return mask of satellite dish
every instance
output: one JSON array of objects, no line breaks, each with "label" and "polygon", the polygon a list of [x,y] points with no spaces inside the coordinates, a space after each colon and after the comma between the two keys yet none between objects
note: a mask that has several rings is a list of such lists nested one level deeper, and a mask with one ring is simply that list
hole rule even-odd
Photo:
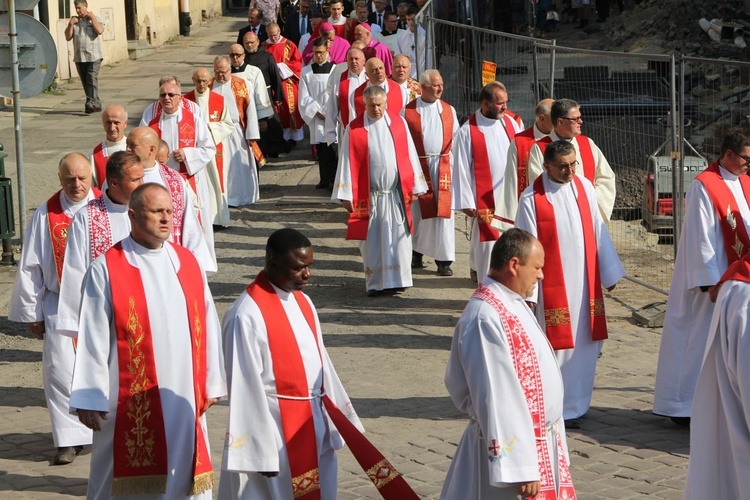
[{"label": "satellite dish", "polygon": [[[57,52],[53,37],[44,25],[32,17],[21,13],[16,13],[16,25],[19,68],[20,98],[28,98],[39,94],[46,90],[53,81],[57,67]],[[0,96],[12,97],[12,83],[10,42],[9,35],[9,13],[0,14]]]}]

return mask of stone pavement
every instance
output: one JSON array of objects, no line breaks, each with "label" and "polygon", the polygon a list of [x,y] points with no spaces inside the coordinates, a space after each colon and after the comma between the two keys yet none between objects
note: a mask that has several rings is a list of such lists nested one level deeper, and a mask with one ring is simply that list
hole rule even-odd
[{"label": "stone pavement", "polygon": [[[271,231],[285,225],[304,231],[315,244],[315,275],[308,292],[317,306],[330,354],[370,437],[424,498],[437,498],[457,443],[467,423],[446,394],[442,381],[454,324],[473,289],[468,274],[467,226],[461,214],[456,221],[458,252],[454,277],[437,278],[432,261],[429,269],[415,272],[414,287],[399,296],[367,299],[357,245],[344,241],[345,215],[312,188],[317,181],[317,168],[310,160],[307,146],[299,145],[291,155],[274,161],[260,172],[262,200],[255,205],[232,211],[233,225],[215,235],[220,272],[209,280],[221,315],[262,266],[265,240]],[[687,464],[689,433],[650,413],[659,331],[639,328],[629,320],[632,309],[655,299],[626,281],[607,297],[611,332],[600,361],[592,407],[579,429],[568,431],[573,477],[580,498],[681,498]],[[84,454],[69,466],[53,467],[48,464],[54,453],[41,383],[41,343],[31,338],[24,328],[5,319],[14,269],[0,268],[0,422],[0,498],[56,498],[85,495],[90,455]],[[57,160],[68,150],[88,151],[102,137],[98,116],[83,114],[83,93],[77,81],[62,83],[60,95],[47,94],[23,101],[23,123],[28,215],[55,190]],[[100,78],[103,103],[124,103],[130,111],[130,127],[137,125],[142,109],[156,98],[158,76],[175,73],[191,88],[189,77],[196,66],[210,66],[214,55],[223,54],[244,24],[240,18],[223,17],[212,20],[146,58],[103,67]],[[340,457],[340,499],[379,497],[348,451],[342,450]],[[215,469],[219,468],[227,409],[225,401],[212,409],[208,416]],[[6,169],[15,178],[12,110],[0,111],[0,141],[12,155]]]}]

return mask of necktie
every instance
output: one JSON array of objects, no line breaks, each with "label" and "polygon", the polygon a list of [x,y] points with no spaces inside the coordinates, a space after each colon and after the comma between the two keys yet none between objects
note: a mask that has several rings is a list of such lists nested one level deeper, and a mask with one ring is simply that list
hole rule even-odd
[{"label": "necktie", "polygon": [[305,28],[306,28],[305,23],[306,25],[306,16],[300,16],[300,34],[304,34],[307,32]]},{"label": "necktie", "polygon": [[383,14],[381,13],[379,13],[378,16],[377,24],[382,28],[383,26]]}]

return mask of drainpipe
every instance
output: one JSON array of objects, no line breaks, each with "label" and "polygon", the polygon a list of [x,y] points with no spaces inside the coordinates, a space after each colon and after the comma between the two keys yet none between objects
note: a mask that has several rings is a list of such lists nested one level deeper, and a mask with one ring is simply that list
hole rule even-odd
[{"label": "drainpipe", "polygon": [[185,36],[190,36],[190,26],[192,25],[192,21],[190,15],[190,11],[189,0],[180,0],[179,25],[180,35]]}]

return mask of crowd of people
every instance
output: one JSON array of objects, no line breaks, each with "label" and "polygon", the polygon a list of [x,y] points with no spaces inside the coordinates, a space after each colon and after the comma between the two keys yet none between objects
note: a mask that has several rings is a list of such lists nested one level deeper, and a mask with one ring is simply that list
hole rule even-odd
[{"label": "crowd of people", "polygon": [[[8,316],[44,339],[44,387],[57,451],[55,465],[71,463],[83,447],[93,443],[89,498],[126,495],[211,498],[214,483],[205,412],[220,398],[229,396],[229,420],[218,493],[220,498],[334,498],[337,490],[336,450],[347,444],[385,498],[417,498],[404,479],[369,441],[325,349],[318,315],[304,289],[314,260],[313,243],[296,229],[281,229],[268,237],[264,268],[219,321],[206,276],[218,272],[213,230],[231,225],[231,209],[259,200],[259,168],[302,142],[306,125],[319,172],[318,185],[348,212],[346,238],[358,242],[364,266],[365,290],[369,297],[400,293],[412,285],[412,270],[425,267],[424,256],[434,260],[438,276],[453,275],[456,210],[472,220],[469,262],[477,288],[456,327],[444,384],[457,407],[471,418],[448,472],[442,498],[575,498],[564,428],[578,428],[591,403],[597,361],[608,332],[604,298],[626,274],[606,228],[615,203],[615,175],[600,148],[583,134],[580,104],[566,98],[541,100],[530,128],[508,108],[509,90],[497,80],[481,88],[479,108],[461,125],[453,107],[442,99],[444,79],[419,52],[424,33],[414,20],[417,4],[333,0],[320,6],[304,0],[279,5],[257,0],[249,10],[248,25],[209,68],[195,68],[189,93],[173,74],[158,80],[158,99],[144,110],[139,125],[125,134],[129,116],[123,105],[111,104],[100,111],[105,138],[86,155],[69,152],[58,163],[59,190],[36,211],[27,231]],[[722,396],[745,383],[737,361],[744,337],[747,297],[750,206],[750,131],[735,128],[725,136],[721,158],[696,178],[688,193],[686,222],[679,248],[659,360],[654,411],[684,425],[692,416],[701,423],[691,438],[709,452],[706,464],[732,454],[708,438],[711,429],[736,447],[738,460],[750,449],[750,440],[734,440],[732,424],[742,424],[743,395]],[[693,491],[720,483],[738,499],[750,490],[744,475],[691,464]]]}]

